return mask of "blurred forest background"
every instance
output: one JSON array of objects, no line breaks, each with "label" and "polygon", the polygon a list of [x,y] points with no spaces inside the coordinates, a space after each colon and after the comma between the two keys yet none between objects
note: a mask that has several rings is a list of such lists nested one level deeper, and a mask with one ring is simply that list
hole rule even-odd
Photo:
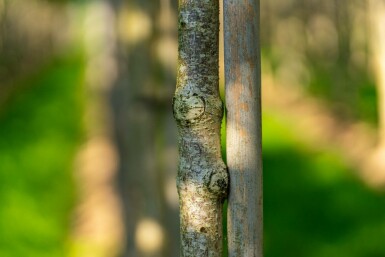
[{"label": "blurred forest background", "polygon": [[[172,116],[171,101],[175,85],[177,52],[177,0],[0,0],[0,257],[113,257],[124,256],[167,257],[179,256],[178,199],[175,184],[177,162],[176,129]],[[262,58],[265,257],[310,257],[385,257],[385,98],[385,3],[380,0],[285,0],[261,0],[261,30]],[[223,77],[223,63],[219,71]],[[219,82],[223,93],[223,79]]]}]

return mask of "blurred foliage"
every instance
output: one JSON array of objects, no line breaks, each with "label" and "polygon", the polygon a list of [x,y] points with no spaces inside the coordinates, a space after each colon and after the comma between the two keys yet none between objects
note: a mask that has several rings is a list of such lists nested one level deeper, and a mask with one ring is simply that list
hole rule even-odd
[{"label": "blurred foliage", "polygon": [[[64,12],[66,3],[86,3],[86,0],[28,0],[0,0],[0,181],[0,256],[11,257],[53,257],[66,256],[67,241],[70,228],[70,217],[75,203],[76,193],[72,179],[74,155],[82,137],[82,112],[86,99],[82,89],[85,61],[80,55],[65,48],[62,43],[67,40],[62,26],[72,17]],[[263,116],[265,235],[265,257],[293,256],[300,257],[384,257],[385,253],[382,240],[385,234],[385,194],[368,188],[354,174],[359,172],[344,161],[343,154],[332,149],[320,149],[303,141],[301,131],[294,131],[282,113],[272,113],[266,110]],[[358,120],[377,125],[377,94],[370,63],[368,13],[365,1],[270,0],[261,2],[262,10],[261,14],[263,55],[280,85],[300,87],[307,93],[322,99],[340,119]],[[72,19],[72,26],[84,34],[78,20]],[[225,149],[225,127],[223,123],[222,130],[222,148]],[[59,51],[66,57],[56,58]],[[77,42],[81,42],[82,35],[78,35]],[[10,90],[5,103],[3,98]]]},{"label": "blurred foliage", "polygon": [[375,86],[373,70],[373,58],[375,49],[371,49],[370,41],[374,38],[370,33],[369,10],[367,1],[353,0],[331,1],[297,0],[286,1],[284,4],[278,0],[261,1],[261,39],[263,54],[267,59],[271,69],[281,85],[286,86],[302,87],[307,92],[323,99],[340,119],[351,120],[362,120],[374,125],[378,124],[377,101],[377,91]]},{"label": "blurred foliage", "polygon": [[[298,132],[293,130],[288,121],[282,114],[265,111],[263,115],[263,155],[264,177],[264,249],[266,257],[286,256],[291,257],[338,257],[342,256],[359,257],[381,257],[385,255],[382,239],[385,233],[385,193],[373,190],[366,185],[354,175],[358,172],[346,162],[341,154],[332,149],[318,149],[304,140]],[[226,228],[226,202],[223,210],[225,216],[224,231]],[[225,141],[222,137],[222,148]],[[224,238],[225,246],[228,239]]]},{"label": "blurred foliage", "polygon": [[63,6],[46,4],[44,1],[33,0],[29,0],[27,4],[24,0],[0,0],[0,77],[2,82],[0,85],[0,90],[8,90],[9,84],[13,82],[17,78],[24,75],[29,72],[33,72],[45,62],[50,60],[53,54],[63,47],[68,40],[68,34],[65,14],[65,10]]},{"label": "blurred foliage", "polygon": [[354,175],[356,171],[343,161],[343,157],[332,149],[319,149],[303,142],[298,132],[290,130],[290,124],[285,123],[279,115],[271,113],[264,113],[263,126],[263,135],[264,149],[263,153],[264,169],[264,211],[265,233],[265,249],[266,257],[286,256],[307,257],[320,257],[324,256],[333,257],[347,256],[354,257],[376,257],[385,256],[385,250],[382,239],[385,234],[385,194],[369,188]]},{"label": "blurred foliage", "polygon": [[[309,92],[319,97],[322,97],[330,105],[330,109],[334,111],[341,119],[352,119],[365,121],[375,125],[378,123],[377,92],[374,81],[373,76],[364,71],[359,69],[355,69],[347,71],[339,66],[336,66],[330,69],[313,64],[311,67],[312,78],[309,84]],[[341,92],[337,92],[336,85],[345,84],[345,89]]]},{"label": "blurred foliage", "polygon": [[81,125],[83,64],[82,58],[73,56],[52,60],[50,64],[37,74],[20,82],[28,85],[25,90],[12,98],[0,114],[0,199],[1,203],[0,210],[0,256],[15,257],[26,256],[37,256],[42,257],[65,256],[65,243],[68,236],[70,217],[74,202],[74,185],[72,180],[73,160],[74,154],[82,136],[82,129]]}]

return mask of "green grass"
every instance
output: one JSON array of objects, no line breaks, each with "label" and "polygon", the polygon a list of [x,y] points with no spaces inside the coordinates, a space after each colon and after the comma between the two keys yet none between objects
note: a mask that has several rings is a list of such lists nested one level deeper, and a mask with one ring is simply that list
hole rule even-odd
[{"label": "green grass", "polygon": [[[281,114],[271,113],[267,111],[263,113],[263,155],[264,177],[264,245],[265,257],[339,257],[343,256],[356,257],[385,257],[385,249],[383,241],[385,234],[385,193],[378,192],[368,187],[354,175],[357,171],[346,162],[341,154],[334,149],[322,149],[314,145],[309,145],[308,141],[303,139],[300,131],[296,131],[291,122]],[[222,150],[225,146],[225,139],[222,135]],[[226,230],[226,215],[223,223]],[[226,132],[222,126],[222,134]],[[226,250],[226,239],[224,241]],[[228,255],[225,251],[224,257]]]},{"label": "green grass", "polygon": [[367,69],[359,68],[349,68],[336,64],[330,67],[325,67],[321,64],[317,62],[312,62],[309,70],[311,79],[307,89],[312,94],[316,97],[322,99],[328,104],[328,108],[342,119],[363,121],[376,126],[378,125],[378,94],[373,75],[368,73]]},{"label": "green grass", "polygon": [[23,79],[22,83],[28,83],[24,90],[13,97],[0,113],[0,256],[9,257],[48,257],[65,256],[65,246],[70,225],[70,216],[74,201],[74,186],[72,178],[73,160],[76,149],[81,139],[82,133],[81,119],[82,107],[83,61],[81,57],[58,58],[29,80]]},{"label": "green grass", "polygon": [[[75,191],[72,179],[73,159],[82,137],[81,119],[83,95],[83,60],[78,57],[57,59],[30,80],[22,80],[29,85],[9,100],[6,107],[0,111],[0,257],[57,257],[66,256],[66,247],[69,231],[71,214],[75,199]],[[263,120],[265,257],[339,257],[343,256],[356,257],[385,257],[383,242],[385,234],[385,195],[367,187],[353,175],[356,171],[333,149],[320,149],[301,139],[301,131],[295,131],[290,121],[276,114],[265,112]]]},{"label": "green grass", "polygon": [[332,149],[317,149],[317,146],[308,145],[301,139],[301,132],[292,130],[290,124],[283,122],[282,117],[269,113],[264,113],[263,134],[264,149],[263,153],[264,171],[264,211],[265,233],[265,257],[272,257],[284,256],[289,257],[339,257],[343,256],[356,257],[385,257],[385,248],[382,240],[385,235],[385,195],[366,187],[359,179],[354,176],[355,170],[344,162],[342,157]]}]

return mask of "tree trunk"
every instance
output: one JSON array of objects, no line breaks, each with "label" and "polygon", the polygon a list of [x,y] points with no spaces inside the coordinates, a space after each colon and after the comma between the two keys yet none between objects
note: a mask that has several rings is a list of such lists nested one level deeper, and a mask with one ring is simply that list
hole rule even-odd
[{"label": "tree trunk", "polygon": [[385,44],[385,2],[381,0],[373,0],[369,2],[370,6],[370,14],[372,33],[371,41],[372,55],[374,60],[375,77],[377,86],[378,96],[379,129],[379,144],[382,149],[385,145]]},{"label": "tree trunk", "polygon": [[177,182],[180,204],[182,257],[210,256],[211,257],[222,256],[222,202],[227,193],[228,179],[227,171],[221,157],[220,144],[220,128],[223,111],[223,106],[219,97],[218,80],[219,14],[219,3],[215,0],[199,0],[195,1],[185,0],[179,0],[179,22],[178,26],[179,38],[178,69],[177,86],[173,101],[173,108],[179,131],[179,151],[180,155]]},{"label": "tree trunk", "polygon": [[[166,173],[165,168],[165,143],[172,145],[165,136],[163,129],[167,124],[166,110],[170,108],[169,101],[165,96],[167,92],[171,93],[175,79],[169,80],[171,76],[159,58],[154,50],[164,33],[158,25],[160,1],[129,0],[117,5],[120,15],[120,41],[119,55],[120,59],[118,79],[111,96],[111,102],[113,106],[115,135],[120,157],[120,163],[117,182],[123,202],[125,229],[127,234],[125,248],[121,256],[155,257],[176,256],[173,245],[177,245],[178,241],[173,236],[172,226],[177,227],[177,213],[166,203],[165,186]],[[174,132],[175,128],[168,128],[170,133]]]},{"label": "tree trunk", "polygon": [[[115,74],[108,68],[116,65],[116,32],[115,28],[116,14],[109,1],[100,0],[87,3],[84,18],[84,44],[86,56],[86,62],[85,88],[86,102],[84,120],[86,139],[83,146],[79,152],[76,163],[75,176],[78,188],[77,203],[74,215],[74,225],[71,238],[70,256],[77,257],[91,256],[96,257],[117,257],[122,247],[124,236],[121,203],[115,185],[115,181],[117,169],[117,150],[111,134],[112,130],[110,119],[111,110],[108,100],[109,93],[115,81]],[[98,30],[92,30],[89,26],[96,26]]]},{"label": "tree trunk", "polygon": [[227,162],[231,183],[228,202],[228,244],[230,257],[263,257],[263,246],[262,242],[263,230],[262,220],[263,216],[262,203],[262,176],[261,131],[260,84],[261,83],[260,62],[259,23],[259,0],[245,0],[241,1],[225,0],[224,5],[225,78],[226,84],[227,128]]}]

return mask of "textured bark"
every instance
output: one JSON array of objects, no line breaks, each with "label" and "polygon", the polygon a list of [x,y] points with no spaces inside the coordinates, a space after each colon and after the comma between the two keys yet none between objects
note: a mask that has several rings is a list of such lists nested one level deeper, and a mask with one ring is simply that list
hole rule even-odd
[{"label": "textured bark", "polygon": [[228,179],[227,171],[221,157],[220,146],[220,126],[223,113],[223,106],[219,97],[218,80],[219,14],[219,3],[215,0],[179,0],[179,22],[178,26],[179,38],[178,69],[177,86],[173,102],[174,116],[177,122],[179,131],[179,151],[180,155],[177,185],[180,201],[182,257],[208,256],[213,257],[222,255],[222,202],[227,193]]},{"label": "textured bark", "polygon": [[224,0],[225,79],[226,83],[227,129],[227,162],[231,183],[228,202],[228,244],[230,257],[263,257],[262,237],[263,233],[262,216],[262,173],[261,140],[260,73],[259,15],[259,0]]}]

